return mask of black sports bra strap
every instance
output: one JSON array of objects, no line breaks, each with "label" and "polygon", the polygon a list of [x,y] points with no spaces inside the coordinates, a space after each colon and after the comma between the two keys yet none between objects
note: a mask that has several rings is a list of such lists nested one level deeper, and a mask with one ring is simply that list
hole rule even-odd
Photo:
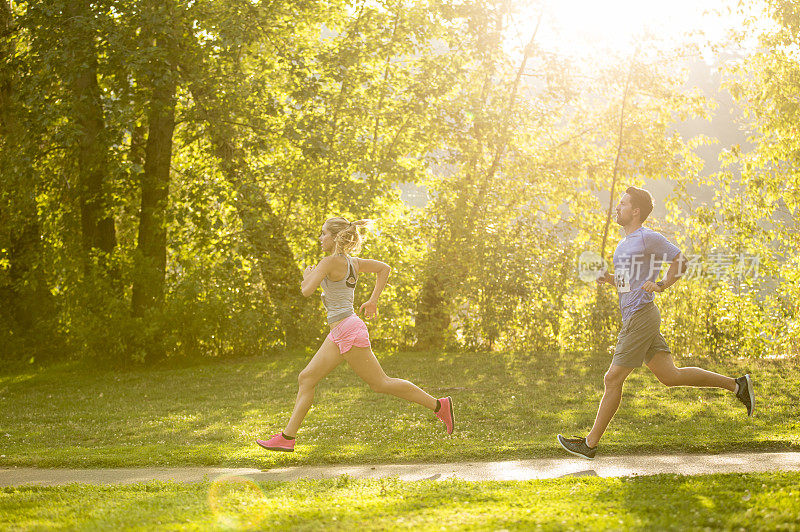
[{"label": "black sports bra strap", "polygon": [[[354,287],[357,280],[357,275],[354,267],[352,261],[352,257],[346,256],[348,263],[348,274],[346,277],[346,286]],[[352,286],[349,285],[352,281]]]}]

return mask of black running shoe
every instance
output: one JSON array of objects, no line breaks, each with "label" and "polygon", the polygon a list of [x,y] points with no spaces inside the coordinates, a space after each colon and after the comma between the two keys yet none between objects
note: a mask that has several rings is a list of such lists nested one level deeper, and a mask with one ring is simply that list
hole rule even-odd
[{"label": "black running shoe", "polygon": [[560,433],[557,438],[559,443],[562,447],[565,450],[573,455],[587,459],[593,459],[596,453],[597,447],[589,447],[586,443],[586,439],[582,437],[565,438]]},{"label": "black running shoe", "polygon": [[748,416],[753,416],[755,405],[755,396],[750,375],[748,374],[736,379],[736,383],[740,386],[736,396],[746,407],[748,412]]}]

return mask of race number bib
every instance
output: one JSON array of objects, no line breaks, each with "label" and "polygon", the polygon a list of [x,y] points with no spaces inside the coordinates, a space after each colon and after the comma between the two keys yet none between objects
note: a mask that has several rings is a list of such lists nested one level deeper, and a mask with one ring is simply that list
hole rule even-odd
[{"label": "race number bib", "polygon": [[625,293],[630,292],[630,275],[628,270],[624,269],[621,269],[616,271],[614,275],[615,281],[616,286],[619,293]]}]

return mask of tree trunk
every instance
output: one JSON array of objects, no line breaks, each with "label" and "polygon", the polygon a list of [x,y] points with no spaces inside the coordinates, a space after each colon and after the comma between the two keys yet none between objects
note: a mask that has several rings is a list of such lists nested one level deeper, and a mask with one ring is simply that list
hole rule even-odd
[{"label": "tree trunk", "polygon": [[157,82],[153,90],[148,115],[148,133],[145,151],[144,169],[141,175],[141,206],[137,246],[138,274],[134,280],[132,294],[132,308],[135,316],[142,316],[147,309],[161,306],[164,301],[164,289],[166,265],[166,214],[169,198],[170,167],[175,123],[176,83],[173,75],[167,72],[162,81]]},{"label": "tree trunk", "polygon": [[6,143],[8,132],[13,131],[12,126],[13,115],[12,110],[14,75],[12,69],[11,60],[14,50],[14,46],[12,38],[13,26],[12,14],[7,0],[0,0],[0,62],[0,97],[0,135]]},{"label": "tree trunk", "polygon": [[477,217],[478,213],[484,206],[485,197],[489,187],[499,169],[504,154],[509,142],[509,134],[511,123],[511,118],[514,114],[520,83],[528,62],[533,52],[536,39],[544,12],[540,12],[536,25],[529,41],[524,50],[523,57],[516,73],[515,79],[507,96],[507,104],[502,125],[497,139],[491,164],[488,170],[480,181],[478,194],[465,221],[466,234],[471,235],[474,229],[474,221]]},{"label": "tree trunk", "polygon": [[247,240],[253,250],[263,283],[265,297],[275,310],[284,335],[284,345],[289,348],[301,347],[307,339],[302,319],[309,308],[309,299],[303,297],[299,287],[302,276],[284,234],[282,225],[270,206],[269,199],[258,183],[251,182],[246,178],[247,161],[226,134],[212,126],[210,130],[216,154],[220,160],[222,173],[236,191],[235,207],[242,223]]},{"label": "tree trunk", "polygon": [[[472,200],[471,208],[466,206],[470,203],[469,182],[465,184],[456,201],[455,222],[451,222],[449,237],[444,240],[444,248],[437,244],[432,252],[435,261],[437,256],[448,254],[454,249],[476,249],[469,244],[474,233],[475,222],[480,209],[484,207],[485,196],[489,186],[500,166],[501,160],[507,146],[511,120],[521,79],[532,52],[541,19],[541,15],[526,47],[513,83],[506,97],[507,104],[489,169],[481,175],[479,167],[485,149],[486,135],[483,120],[478,118],[489,98],[496,69],[496,58],[484,64],[484,79],[472,132],[476,145],[474,153],[469,162],[467,178],[475,178],[478,182],[478,191]],[[418,347],[439,348],[446,342],[445,337],[450,319],[446,304],[450,299],[448,292],[453,283],[447,279],[435,268],[429,268],[429,273],[424,279],[415,317]],[[497,15],[494,31],[499,37],[503,30],[503,11]],[[490,58],[494,55],[487,52]]]},{"label": "tree trunk", "polygon": [[[610,191],[610,195],[603,232],[600,251],[601,259],[605,260],[606,248],[617,184],[619,177],[619,167],[624,145],[624,129],[626,114],[626,108],[628,101],[634,64],[638,49],[632,56],[623,92],[619,119],[618,134],[618,141]],[[595,295],[595,305],[592,317],[592,325],[593,345],[599,346],[604,344],[605,333],[608,329],[608,314],[610,310],[605,292],[598,284]]]},{"label": "tree trunk", "polygon": [[217,111],[222,109],[197,83],[190,81],[189,86],[193,98],[205,117],[212,145],[223,175],[236,192],[234,206],[242,223],[245,236],[250,246],[262,279],[264,299],[274,308],[283,336],[284,345],[289,348],[301,347],[308,339],[307,328],[302,319],[310,308],[310,299],[303,297],[299,287],[303,275],[296,263],[279,218],[272,210],[267,194],[261,186],[249,178],[248,165],[245,154],[235,143],[235,131],[229,124],[233,121],[224,116],[212,116],[210,109]]},{"label": "tree trunk", "polygon": [[90,254],[96,249],[110,255],[116,246],[115,224],[105,181],[108,171],[108,151],[100,89],[97,80],[97,52],[95,46],[95,33],[90,22],[92,17],[91,5],[85,0],[65,3],[64,22],[74,37],[63,43],[64,47],[63,53],[68,59],[66,67],[67,86],[72,95],[72,121],[77,127],[77,165],[79,198],[80,204],[82,241],[87,272],[91,263]]},{"label": "tree trunk", "polygon": [[416,310],[415,321],[416,348],[421,349],[439,350],[445,347],[448,340],[448,334],[451,319],[446,297],[446,286],[450,280],[444,278],[441,272],[434,266],[430,266],[424,277]]},{"label": "tree trunk", "polygon": [[28,166],[20,167],[17,161],[23,158],[21,152],[26,147],[21,139],[24,130],[18,119],[15,100],[16,96],[15,74],[11,60],[15,52],[13,15],[7,0],[0,0],[0,83],[0,167],[0,174],[4,175],[4,185],[8,186],[10,193],[0,196],[4,216],[9,223],[4,229],[3,241],[7,242],[8,272],[8,282],[0,287],[0,306],[7,323],[16,325],[20,331],[28,331],[39,318],[52,316],[53,297],[49,290],[41,268],[42,238],[35,200],[35,183]]},{"label": "tree trunk", "polygon": [[52,317],[53,299],[40,266],[41,256],[41,234],[40,227],[35,215],[31,215],[20,228],[12,228],[11,243],[8,253],[9,261],[9,285],[2,288],[2,299],[8,300],[9,305],[3,304],[3,311],[21,331],[29,331],[40,318]]},{"label": "tree trunk", "polygon": [[605,260],[605,252],[615,196],[616,187],[619,176],[619,165],[624,143],[624,128],[626,107],[629,95],[631,81],[636,53],[634,53],[629,67],[629,71],[626,79],[621,106],[618,131],[618,141],[614,169],[613,167],[612,182],[610,192],[609,204],[607,210],[601,245],[601,258]]}]

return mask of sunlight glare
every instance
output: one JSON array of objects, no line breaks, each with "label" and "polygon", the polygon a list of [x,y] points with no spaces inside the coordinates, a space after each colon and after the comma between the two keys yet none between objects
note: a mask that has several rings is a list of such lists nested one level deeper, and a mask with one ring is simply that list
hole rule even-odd
[{"label": "sunlight glare", "polygon": [[[728,3],[717,0],[673,0],[669,2],[655,2],[651,0],[608,0],[601,2],[594,0],[545,0],[541,25],[536,39],[539,43],[551,51],[574,58],[601,55],[605,53],[623,54],[634,49],[637,43],[646,34],[673,45],[693,43],[703,48],[706,42],[723,40],[735,17],[727,12]],[[517,29],[520,41],[530,38],[538,16],[537,7],[526,14]]]}]

